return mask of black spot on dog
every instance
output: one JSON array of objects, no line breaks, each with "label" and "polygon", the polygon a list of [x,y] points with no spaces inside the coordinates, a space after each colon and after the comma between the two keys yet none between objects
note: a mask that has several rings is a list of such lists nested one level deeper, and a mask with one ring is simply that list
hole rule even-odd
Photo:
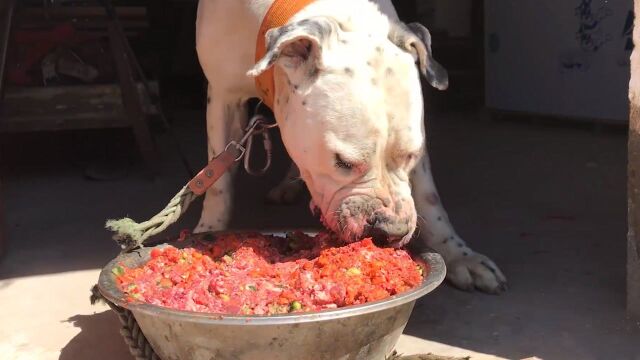
[{"label": "black spot on dog", "polygon": [[496,269],[491,266],[484,261],[479,262],[488,269],[494,274],[496,274]]},{"label": "black spot on dog", "polygon": [[437,219],[437,221],[442,221],[442,217],[440,216],[438,216]]},{"label": "black spot on dog", "polygon": [[372,66],[372,65],[371,61],[367,61],[366,63],[368,66]]},{"label": "black spot on dog", "polygon": [[383,51],[382,47],[378,46],[376,46],[375,49],[376,52],[380,53],[384,52]]},{"label": "black spot on dog", "polygon": [[299,86],[298,85],[294,85],[293,88],[296,90],[298,90]]},{"label": "black spot on dog", "polygon": [[[439,196],[435,193],[429,193],[425,198],[425,199],[429,204],[433,205],[437,205],[439,202]],[[424,171],[424,168],[423,169]]]},{"label": "black spot on dog", "polygon": [[332,31],[331,25],[329,23],[321,21],[305,19],[293,25],[305,27],[307,32],[311,34],[316,36],[321,41],[327,38]]},{"label": "black spot on dog", "polygon": [[302,103],[303,106],[306,106],[307,103],[306,100],[303,100]]},{"label": "black spot on dog", "polygon": [[354,74],[354,70],[349,67],[345,67],[344,71],[346,75],[353,76]]},{"label": "black spot on dog", "polygon": [[459,248],[463,248],[464,246],[464,244],[460,242],[458,242],[457,245]]},{"label": "black spot on dog", "polygon": [[465,252],[463,252],[463,256],[468,256],[468,254],[465,250]]},{"label": "black spot on dog", "polygon": [[447,243],[449,239],[447,238],[446,238],[441,242],[444,244],[446,244]]},{"label": "black spot on dog", "polygon": [[393,69],[389,67],[387,68],[386,69],[385,74],[388,76],[392,76],[394,73]]},{"label": "black spot on dog", "polygon": [[319,70],[319,69],[315,67],[313,67],[313,68],[309,70],[308,75],[309,78],[313,79],[318,76]]},{"label": "black spot on dog", "polygon": [[377,86],[378,84],[378,82],[376,78],[372,78],[371,81],[372,85]]},{"label": "black spot on dog", "polygon": [[340,39],[339,42],[342,44],[347,44],[348,42],[348,41],[344,39]]}]

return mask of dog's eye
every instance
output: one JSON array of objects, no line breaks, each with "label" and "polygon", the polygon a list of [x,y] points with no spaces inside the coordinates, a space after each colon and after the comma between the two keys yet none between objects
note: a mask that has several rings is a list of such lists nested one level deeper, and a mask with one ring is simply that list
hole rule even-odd
[{"label": "dog's eye", "polygon": [[338,154],[335,154],[335,165],[336,167],[341,169],[350,170],[353,168],[353,164],[346,161]]}]

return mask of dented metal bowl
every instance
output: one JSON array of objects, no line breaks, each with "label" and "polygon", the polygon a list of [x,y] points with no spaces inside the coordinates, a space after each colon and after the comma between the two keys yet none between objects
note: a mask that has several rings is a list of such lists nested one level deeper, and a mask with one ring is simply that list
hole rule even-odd
[{"label": "dented metal bowl", "polygon": [[[109,263],[101,272],[98,285],[102,295],[115,304],[131,311],[134,315],[147,339],[162,360],[259,360],[284,359],[307,360],[383,360],[390,355],[408,321],[416,300],[435,289],[444,279],[446,270],[443,259],[438,254],[428,254],[421,257],[430,267],[421,285],[415,289],[383,300],[361,305],[310,313],[269,316],[249,316],[202,313],[175,310],[148,304],[126,302],[116,284],[112,269],[121,263],[129,267],[140,267],[149,259],[150,247],[139,251],[120,255]],[[284,236],[286,232],[262,232],[266,234]]]}]

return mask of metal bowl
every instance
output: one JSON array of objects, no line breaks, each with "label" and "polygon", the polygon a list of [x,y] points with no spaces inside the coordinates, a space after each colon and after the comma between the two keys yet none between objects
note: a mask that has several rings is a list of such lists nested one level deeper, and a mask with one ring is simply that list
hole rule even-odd
[{"label": "metal bowl", "polygon": [[[176,310],[143,303],[129,303],[124,300],[124,294],[118,289],[112,269],[121,263],[129,267],[139,267],[148,261],[151,248],[145,248],[139,251],[120,255],[109,263],[101,272],[98,287],[103,296],[115,304],[131,311],[154,350],[164,360],[259,360],[284,359],[307,360],[383,360],[390,355],[408,321],[416,300],[435,289],[444,279],[446,270],[443,259],[438,254],[428,254],[421,257],[429,266],[429,270],[421,285],[413,290],[382,300],[365,304],[315,312],[269,316],[212,314]],[[267,232],[271,235],[285,235],[281,233]]]}]

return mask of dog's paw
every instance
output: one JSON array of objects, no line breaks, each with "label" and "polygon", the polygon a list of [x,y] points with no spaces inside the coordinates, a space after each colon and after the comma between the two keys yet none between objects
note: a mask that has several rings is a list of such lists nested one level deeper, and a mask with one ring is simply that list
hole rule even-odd
[{"label": "dog's paw", "polygon": [[492,294],[499,294],[507,290],[507,280],[505,276],[491,259],[481,254],[474,252],[465,256],[459,256],[447,262],[447,279],[455,286],[463,290],[470,291],[477,289]]},{"label": "dog's paw", "polygon": [[281,183],[269,191],[266,197],[266,201],[269,203],[282,205],[295,203],[299,196],[302,192],[304,188],[304,183],[301,181],[290,181]]}]

